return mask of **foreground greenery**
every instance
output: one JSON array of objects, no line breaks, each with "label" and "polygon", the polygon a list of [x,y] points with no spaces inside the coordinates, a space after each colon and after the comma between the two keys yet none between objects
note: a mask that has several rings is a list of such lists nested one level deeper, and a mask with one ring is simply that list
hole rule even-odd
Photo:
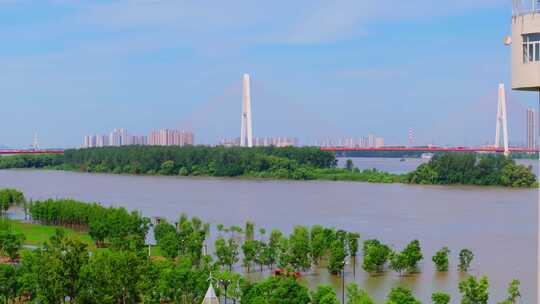
[{"label": "foreground greenery", "polygon": [[426,164],[422,164],[414,171],[404,175],[382,172],[375,169],[360,170],[354,167],[352,160],[348,160],[345,168],[338,168],[335,154],[312,147],[286,147],[232,148],[199,146],[175,147],[147,146],[124,146],[70,150],[66,150],[64,155],[23,155],[0,157],[0,168],[50,168],[100,173],[194,176],[239,177],[267,178],[276,179],[353,181],[377,183],[399,183],[448,185],[452,184],[471,185],[487,185],[513,187],[537,187],[536,177],[530,167],[516,164],[514,160],[500,155],[482,155],[453,153],[436,155]]},{"label": "foreground greenery", "polygon": [[[311,292],[297,281],[298,274],[324,263],[331,274],[341,276],[347,260],[356,262],[360,246],[360,234],[323,226],[296,226],[289,236],[276,229],[269,232],[262,228],[257,230],[254,223],[248,222],[242,227],[218,225],[213,254],[207,251],[210,225],[196,217],[190,218],[184,214],[173,224],[161,219],[154,227],[154,235],[163,256],[158,258],[149,256],[144,240],[149,227],[149,219],[121,208],[105,208],[96,203],[88,204],[72,200],[43,200],[28,204],[33,221],[51,225],[17,223],[12,221],[0,220],[0,255],[8,258],[7,262],[0,265],[0,303],[200,303],[208,286],[208,279],[213,277],[218,296],[239,299],[243,303],[300,303],[339,303],[335,291],[329,286],[320,286]],[[424,258],[420,242],[414,239],[400,251],[375,239],[362,241],[361,265],[366,272],[376,275],[390,269],[400,274],[412,274],[419,271],[418,263]],[[468,277],[458,285],[463,303],[486,304],[489,298],[489,284],[487,278]],[[386,304],[420,303],[408,289],[396,286],[388,295]],[[374,303],[367,293],[354,283],[347,285],[347,304]],[[279,274],[258,282],[250,282],[234,271],[243,266],[248,271],[278,270]],[[22,250],[22,244],[28,238],[35,239],[38,232],[43,239],[44,226],[54,230],[45,242],[34,251]],[[440,272],[449,271],[448,248],[444,247],[431,258]],[[474,256],[470,250],[462,249],[459,255],[459,271],[467,272]],[[500,303],[515,303],[520,298],[519,281],[513,280],[509,286],[507,299]],[[433,293],[433,303],[449,303],[451,297],[444,293]],[[88,234],[57,228],[61,226],[87,230]],[[88,238],[99,248],[93,248]]]}]

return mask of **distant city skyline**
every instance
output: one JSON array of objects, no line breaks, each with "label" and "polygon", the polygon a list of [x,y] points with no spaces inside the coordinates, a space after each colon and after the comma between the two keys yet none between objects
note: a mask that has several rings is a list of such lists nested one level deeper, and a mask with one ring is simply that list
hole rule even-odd
[{"label": "distant city skyline", "polygon": [[142,145],[173,146],[195,145],[195,137],[193,132],[181,130],[167,129],[152,130],[149,135],[134,135],[128,132],[127,128],[114,128],[109,134],[101,135],[97,134],[84,136],[82,145],[79,147],[86,148],[98,147],[117,146]]},{"label": "distant city skyline", "polygon": [[[301,146],[301,144],[297,138],[293,137],[253,137],[252,142],[254,147],[268,147],[272,146],[276,147],[299,146]],[[223,138],[216,144],[227,147],[242,146],[240,136],[235,138]]]},{"label": "distant city skyline", "polygon": [[[247,71],[254,76],[251,86],[256,136],[263,137],[278,134],[297,137],[302,143],[314,143],[317,139],[330,137],[341,138],[374,130],[384,138],[386,143],[407,145],[408,128],[414,129],[414,144],[459,145],[477,145],[492,141],[498,94],[492,88],[501,82],[510,83],[509,48],[503,45],[502,38],[510,33],[510,0],[461,0],[441,2],[422,0],[411,3],[399,1],[309,1],[254,3],[239,1],[212,4],[165,1],[104,2],[54,1],[30,2],[14,0],[0,3],[0,39],[11,42],[0,49],[0,98],[3,104],[0,125],[0,144],[12,147],[31,147],[34,133],[38,133],[41,147],[79,147],[82,134],[91,134],[96,129],[111,130],[120,125],[141,135],[159,124],[182,130],[196,130],[198,144],[215,144],[223,137],[236,137],[239,133],[238,114],[241,110],[242,83],[239,76]],[[509,142],[527,143],[524,110],[534,105],[535,97],[527,93],[508,92]]]}]

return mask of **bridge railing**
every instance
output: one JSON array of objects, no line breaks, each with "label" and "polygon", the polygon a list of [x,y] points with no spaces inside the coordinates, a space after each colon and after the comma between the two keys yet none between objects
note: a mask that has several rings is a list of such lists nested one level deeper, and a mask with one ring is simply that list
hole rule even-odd
[{"label": "bridge railing", "polygon": [[528,14],[533,13],[540,13],[540,0],[513,0],[513,16],[519,16]]}]

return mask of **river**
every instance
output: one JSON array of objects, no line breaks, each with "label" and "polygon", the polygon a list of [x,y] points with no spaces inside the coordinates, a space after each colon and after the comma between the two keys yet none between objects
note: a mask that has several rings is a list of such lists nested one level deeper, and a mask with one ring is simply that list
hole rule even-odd
[{"label": "river", "polygon": [[[319,224],[359,232],[363,240],[376,237],[400,250],[412,239],[420,239],[424,255],[420,274],[405,277],[389,272],[381,276],[371,277],[361,270],[359,261],[354,278],[351,264],[347,266],[346,283],[355,280],[381,303],[392,287],[402,285],[413,289],[415,295],[425,303],[429,303],[431,292],[442,291],[452,294],[454,304],[459,299],[458,282],[464,277],[457,271],[458,253],[461,248],[470,248],[475,254],[471,274],[489,276],[491,291],[490,304],[504,299],[507,285],[514,277],[522,281],[523,303],[534,303],[536,291],[536,191],[528,189],[509,189],[494,187],[458,187],[314,181],[281,181],[112,175],[38,170],[0,170],[0,187],[12,187],[23,191],[28,198],[39,199],[58,197],[100,202],[106,205],[124,206],[132,210],[140,210],[147,216],[160,216],[175,220],[182,211],[214,224],[241,225],[248,219],[267,229],[278,228],[289,233],[295,225],[310,225]],[[376,159],[354,159],[360,168],[378,168],[397,173],[407,172],[408,161]],[[430,257],[444,245],[451,249],[450,272],[443,274],[436,273]],[[321,283],[329,283],[335,286],[340,296],[340,280],[319,269],[308,273],[301,278],[311,287]]]}]

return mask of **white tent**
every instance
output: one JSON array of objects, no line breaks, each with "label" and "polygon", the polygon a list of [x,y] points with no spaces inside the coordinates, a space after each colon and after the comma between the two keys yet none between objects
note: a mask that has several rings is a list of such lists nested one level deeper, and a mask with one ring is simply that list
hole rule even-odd
[{"label": "white tent", "polygon": [[211,282],[207,291],[203,301],[202,304],[218,304],[220,303],[218,298],[212,285],[212,283]]}]

